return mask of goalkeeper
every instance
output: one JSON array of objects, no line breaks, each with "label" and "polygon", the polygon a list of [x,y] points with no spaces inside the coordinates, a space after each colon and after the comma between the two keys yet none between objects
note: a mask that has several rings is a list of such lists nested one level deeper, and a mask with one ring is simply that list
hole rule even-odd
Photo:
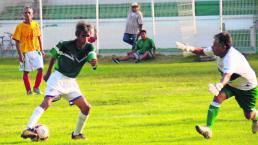
[{"label": "goalkeeper", "polygon": [[[93,45],[89,43],[90,37],[90,33],[92,26],[82,21],[77,24],[75,33],[77,38],[74,40],[69,41],[61,42],[54,48],[50,51],[51,57],[48,70],[44,76],[44,80],[47,81],[47,86],[45,94],[45,98],[40,106],[36,107],[27,125],[27,127],[22,133],[21,137],[34,139],[37,138],[37,133],[33,132],[33,128],[41,116],[48,108],[55,99],[61,95],[69,101],[70,105],[75,104],[80,110],[78,119],[75,130],[71,135],[72,139],[84,139],[85,137],[82,133],[83,128],[89,113],[91,106],[83,96],[77,83],[75,79],[80,72],[84,64],[89,61],[93,68],[96,68],[97,60]],[[55,71],[51,74],[52,67],[57,60]]]},{"label": "goalkeeper", "polygon": [[216,120],[221,105],[225,100],[231,98],[229,97],[235,96],[235,98],[238,103],[243,110],[246,118],[252,120],[252,131],[254,134],[257,132],[258,126],[257,118],[258,118],[257,110],[255,109],[256,105],[256,99],[258,96],[257,82],[256,75],[254,71],[250,66],[248,62],[244,56],[232,46],[232,40],[230,34],[226,32],[222,32],[214,36],[213,46],[204,49],[200,48],[196,48],[177,42],[177,48],[186,51],[201,55],[216,55],[217,59],[218,69],[222,76],[221,80],[217,83],[208,85],[208,89],[214,96],[213,100],[210,105],[208,110],[206,126],[196,125],[196,131],[207,139],[212,137],[212,129]]}]

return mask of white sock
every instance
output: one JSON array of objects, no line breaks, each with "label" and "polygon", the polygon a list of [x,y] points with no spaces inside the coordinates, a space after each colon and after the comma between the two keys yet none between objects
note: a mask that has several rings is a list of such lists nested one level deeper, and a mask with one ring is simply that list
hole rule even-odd
[{"label": "white sock", "polygon": [[74,135],[79,135],[82,131],[85,125],[86,120],[88,115],[85,115],[81,112],[80,111],[76,126],[75,130],[73,134]]},{"label": "white sock", "polygon": [[30,119],[27,125],[27,128],[31,128],[30,129],[34,127],[39,119],[40,119],[41,115],[44,113],[44,109],[42,107],[38,106],[37,109],[36,107],[31,117],[30,118]]}]

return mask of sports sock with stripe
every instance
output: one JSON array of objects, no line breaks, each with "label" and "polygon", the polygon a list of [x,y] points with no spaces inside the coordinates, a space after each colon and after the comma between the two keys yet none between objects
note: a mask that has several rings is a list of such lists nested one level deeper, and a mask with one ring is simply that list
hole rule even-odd
[{"label": "sports sock with stripe", "polygon": [[30,82],[28,73],[25,72],[23,75],[23,79],[25,87],[27,92],[31,91]]},{"label": "sports sock with stripe", "polygon": [[37,73],[36,80],[35,81],[34,88],[39,88],[39,87],[41,83],[43,74],[42,69],[39,69]]},{"label": "sports sock with stripe", "polygon": [[220,104],[216,102],[212,102],[210,106],[209,107],[207,117],[207,121],[206,125],[210,128],[212,129],[215,123],[217,116],[219,112]]}]

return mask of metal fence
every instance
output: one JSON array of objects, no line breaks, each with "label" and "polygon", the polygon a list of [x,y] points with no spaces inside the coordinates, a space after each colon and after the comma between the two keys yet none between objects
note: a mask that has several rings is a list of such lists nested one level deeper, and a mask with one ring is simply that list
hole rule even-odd
[{"label": "metal fence", "polygon": [[[147,30],[147,35],[155,41],[159,53],[171,54],[180,53],[175,47],[175,41],[182,41],[200,47],[210,46],[213,40],[213,35],[223,30],[231,32],[234,42],[234,46],[243,52],[248,53],[255,53],[257,49],[257,14],[258,4],[257,0],[139,0],[137,1],[141,6],[141,10],[144,16],[144,21],[143,28]],[[134,0],[44,0],[9,0],[7,1],[0,1],[0,56],[11,56],[16,55],[15,45],[11,38],[11,34],[14,32],[16,25],[22,21],[22,10],[25,5],[31,5],[34,9],[34,18],[41,24],[43,35],[44,50],[48,50],[55,46],[60,41],[74,39],[75,24],[80,20],[84,20],[92,23],[97,27],[98,33],[98,40],[95,44],[100,54],[112,55],[119,53],[125,53],[131,47],[122,41],[127,15],[131,4]]]}]

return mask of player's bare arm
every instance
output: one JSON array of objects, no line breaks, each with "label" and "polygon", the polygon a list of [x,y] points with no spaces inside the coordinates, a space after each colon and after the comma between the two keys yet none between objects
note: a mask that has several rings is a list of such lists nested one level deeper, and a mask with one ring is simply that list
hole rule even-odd
[{"label": "player's bare arm", "polygon": [[224,73],[222,78],[220,82],[224,87],[228,82],[229,82],[232,75],[231,73]]},{"label": "player's bare arm", "polygon": [[220,81],[220,82],[214,84],[210,83],[208,86],[208,89],[213,95],[218,96],[220,93],[223,87],[229,82],[232,75],[233,74],[228,73],[224,73]]},{"label": "player's bare arm", "polygon": [[178,50],[179,49],[183,51],[190,52],[191,52],[198,55],[205,55],[204,50],[203,52],[203,48],[198,48],[185,44],[180,42],[176,42],[176,46]]},{"label": "player's bare arm", "polygon": [[18,53],[19,59],[20,62],[24,62],[24,57],[22,53],[21,54],[20,46],[20,42],[17,40],[15,40],[16,48]]},{"label": "player's bare arm", "polygon": [[97,59],[94,59],[89,62],[91,65],[93,67],[97,65]]},{"label": "player's bare arm", "polygon": [[139,24],[139,32],[137,36],[137,40],[139,38],[142,28],[143,25],[141,24]]},{"label": "player's bare arm", "polygon": [[40,45],[40,51],[43,57],[45,56],[45,52],[44,52],[42,44],[42,40],[41,36],[38,36],[38,40]]},{"label": "player's bare arm", "polygon": [[198,55],[205,55],[204,50],[203,52],[203,48],[194,48],[196,49],[191,52]]},{"label": "player's bare arm", "polygon": [[52,69],[55,63],[56,59],[52,57],[51,58],[49,64],[49,65],[48,69],[46,73],[43,77],[44,80],[47,81],[52,71]]}]

